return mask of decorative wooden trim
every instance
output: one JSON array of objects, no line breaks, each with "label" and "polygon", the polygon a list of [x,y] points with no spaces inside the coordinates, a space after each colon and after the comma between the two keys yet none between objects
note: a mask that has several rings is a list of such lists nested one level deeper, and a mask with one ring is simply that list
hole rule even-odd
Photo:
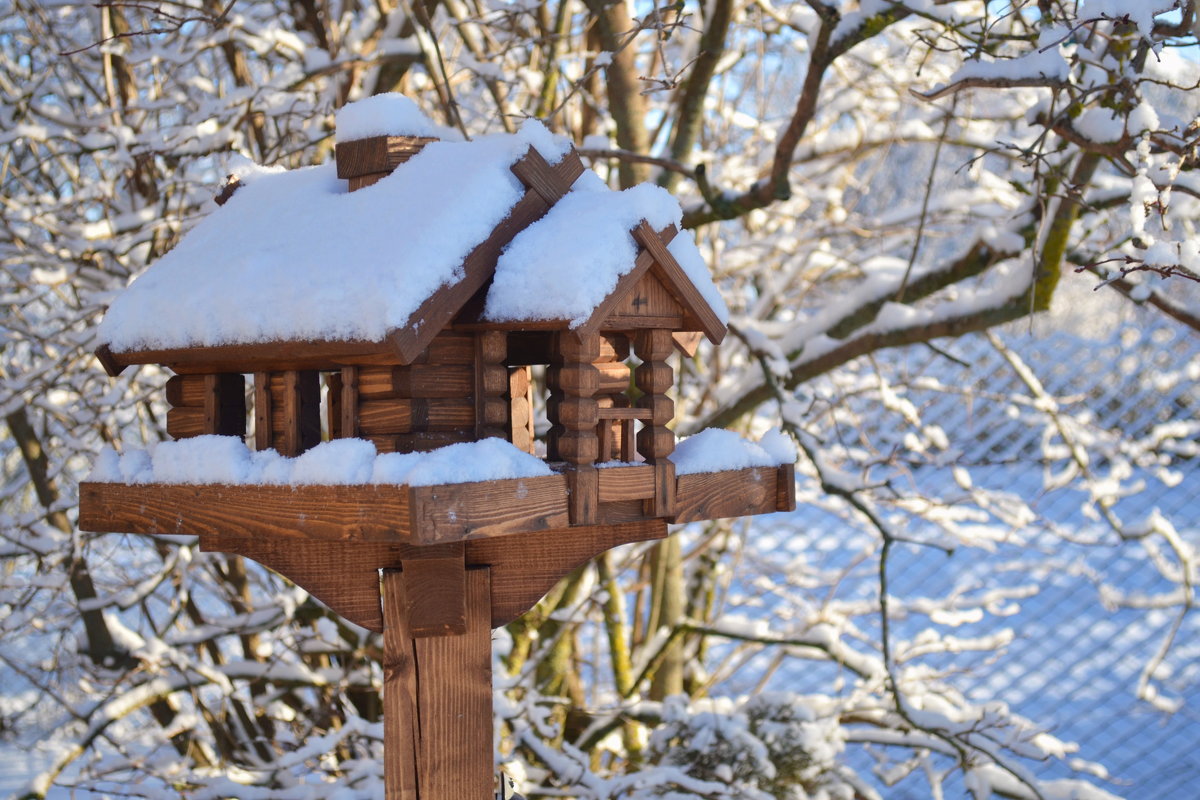
[{"label": "decorative wooden trim", "polygon": [[685,273],[666,246],[675,236],[666,237],[654,231],[648,223],[643,221],[632,230],[633,237],[644,250],[650,253],[657,265],[659,274],[665,279],[667,288],[675,294],[677,299],[695,318],[701,329],[713,344],[720,344],[726,333],[726,327]]},{"label": "decorative wooden trim", "polygon": [[[619,278],[615,288],[593,311],[590,317],[583,323],[575,328],[576,333],[583,335],[599,332],[603,323],[607,320],[616,306],[620,304],[625,295],[634,288],[653,263],[653,259],[647,251],[643,250],[637,256],[632,270]],[[668,231],[675,226],[669,226]]]},{"label": "decorative wooden trim", "polygon": [[379,568],[393,562],[394,546],[384,543],[361,543],[349,544],[339,541],[298,540],[287,538],[264,536],[246,537],[217,532],[200,536],[200,550],[237,554],[253,560],[277,572],[301,587],[340,616],[369,630],[382,633],[384,624],[380,603]]},{"label": "decorative wooden trim", "polygon": [[488,564],[491,569],[491,623],[494,628],[506,625],[529,610],[551,589],[572,570],[604,551],[623,544],[666,538],[667,528],[664,520],[643,520],[621,525],[584,526],[530,533],[517,537],[471,540],[466,543],[466,561],[473,566]]}]

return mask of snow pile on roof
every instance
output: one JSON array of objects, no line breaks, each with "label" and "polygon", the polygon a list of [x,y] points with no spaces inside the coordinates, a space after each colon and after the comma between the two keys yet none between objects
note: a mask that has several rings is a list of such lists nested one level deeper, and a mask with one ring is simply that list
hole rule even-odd
[{"label": "snow pile on roof", "polygon": [[319,444],[296,458],[283,457],[274,450],[250,451],[239,437],[207,435],[159,443],[152,451],[132,450],[120,455],[107,446],[100,452],[88,481],[131,484],[144,483],[256,485],[344,485],[387,484],[419,486],[547,476],[552,474],[544,462],[501,439],[494,438],[447,446],[431,452],[377,454],[373,443],[360,439],[340,439]]},{"label": "snow pile on roof", "polygon": [[331,164],[288,171],[262,171],[251,175],[226,204],[213,212],[114,301],[100,327],[97,338],[118,351],[312,339],[377,341],[407,323],[412,312],[438,288],[461,278],[461,262],[505,218],[526,189],[509,169],[532,145],[550,162],[558,162],[571,146],[535,121],[527,121],[518,133],[487,136],[471,142],[434,142],[373,186],[349,194]]},{"label": "snow pile on roof", "polygon": [[383,93],[346,105],[335,114],[336,133],[335,139],[338,143],[379,136],[402,136],[429,137],[458,141],[463,137],[457,131],[437,124],[424,115],[414,101],[400,93]]},{"label": "snow pile on roof", "polygon": [[772,467],[794,463],[797,457],[795,445],[789,437],[777,428],[767,431],[756,444],[731,431],[715,428],[709,428],[680,441],[669,458],[676,465],[676,475],[693,474],[756,467]]},{"label": "snow pile on roof", "polygon": [[[676,199],[666,190],[652,184],[642,184],[620,192],[610,191],[593,172],[584,172],[565,196],[542,218],[517,235],[500,256],[484,310],[484,318],[496,322],[544,320],[567,320],[572,327],[585,323],[597,306],[614,290],[620,277],[633,270],[639,248],[629,231],[644,220],[656,230],[681,222],[681,210]],[[691,237],[686,233],[678,234],[668,248],[711,307],[726,323],[728,312]]]}]

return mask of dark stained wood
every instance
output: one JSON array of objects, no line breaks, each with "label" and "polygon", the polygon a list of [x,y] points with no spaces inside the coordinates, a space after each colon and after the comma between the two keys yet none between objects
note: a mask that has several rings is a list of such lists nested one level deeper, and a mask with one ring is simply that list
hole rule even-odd
[{"label": "dark stained wood", "polygon": [[493,788],[492,721],[490,569],[476,568],[465,572],[466,633],[459,635],[416,638],[414,642],[417,663],[420,735],[417,744],[417,765],[420,800],[490,800]]},{"label": "dark stained wood", "polygon": [[271,377],[273,445],[280,454],[290,457],[297,456],[321,442],[320,411],[320,377],[318,372],[290,370]]},{"label": "dark stained wood", "polygon": [[420,432],[474,430],[476,406],[474,400],[468,397],[464,398],[362,400],[358,409],[358,429],[364,436],[371,436]]},{"label": "dark stained wood", "polygon": [[508,372],[504,362],[507,350],[506,335],[501,331],[488,331],[475,333],[475,363],[473,392],[475,403],[475,433],[477,439],[492,437],[506,438],[509,413],[508,404],[505,397],[508,387]]},{"label": "dark stained wood", "polygon": [[568,162],[568,170],[557,170],[549,165],[536,149],[531,146],[522,159],[512,166],[512,172],[528,187],[537,192],[551,206],[570,190],[571,184],[577,179],[583,168],[576,152],[572,149],[564,159],[565,163],[572,155],[575,160]]},{"label": "dark stained wood", "polygon": [[113,368],[118,372],[126,366],[142,364],[161,364],[180,374],[207,373],[277,372],[292,369],[333,370],[345,365],[397,363],[397,357],[387,342],[343,341],[300,341],[224,345],[218,346],[126,351],[109,351]]},{"label": "dark stained wood", "polygon": [[586,525],[595,524],[598,518],[599,500],[599,470],[592,464],[578,464],[569,466],[564,473],[568,480],[568,502],[571,525]]},{"label": "dark stained wood", "polygon": [[625,500],[623,501],[613,501],[602,503],[598,514],[599,524],[604,525],[615,525],[633,523],[646,520],[648,516],[645,509],[646,501],[642,500]]},{"label": "dark stained wood", "polygon": [[779,480],[779,467],[755,468],[678,476],[674,521],[680,523],[719,518],[771,513],[777,510],[777,495]]},{"label": "dark stained wood", "polygon": [[796,507],[795,488],[795,464],[785,464],[778,468],[777,476],[776,511],[794,511]]},{"label": "dark stained wood", "polygon": [[354,438],[359,435],[358,416],[358,411],[360,400],[360,378],[363,368],[348,365],[341,370],[341,378],[338,435],[343,438]]},{"label": "dark stained wood", "polygon": [[378,172],[374,173],[370,173],[360,176],[350,177],[348,180],[348,191],[353,192],[373,185],[390,174],[387,172]]},{"label": "dark stained wood", "polygon": [[94,356],[108,375],[113,378],[118,377],[127,364],[118,361],[115,357],[109,345],[105,344],[98,347],[94,352]]},{"label": "dark stained wood", "polygon": [[167,403],[175,408],[184,406],[197,407],[203,406],[205,399],[205,375],[172,375],[165,384],[165,394]]},{"label": "dark stained wood", "polygon": [[657,270],[665,279],[666,286],[695,319],[706,336],[715,344],[719,344],[725,336],[726,326],[708,304],[666,247],[673,235],[667,238],[654,231],[649,224],[643,221],[632,232],[635,239],[641,247],[651,254],[657,266]]},{"label": "dark stained wood", "polygon": [[346,542],[387,541],[417,541],[410,519],[410,489],[406,486],[258,486],[85,483],[80,484],[80,528],[92,531],[204,535],[221,534],[272,537],[295,540],[315,539]]},{"label": "dark stained wood", "polygon": [[406,136],[378,136],[337,143],[335,150],[338,178],[348,179],[373,173],[388,173],[420,151],[426,144],[437,141],[437,138]]},{"label": "dark stained wood", "polygon": [[507,624],[527,611],[562,578],[578,566],[605,551],[621,544],[665,538],[667,529],[663,520],[643,520],[635,523],[616,526],[586,526],[527,533],[520,536],[467,541],[466,557],[468,564],[491,566],[491,625],[496,628]]},{"label": "dark stained wood", "polygon": [[642,465],[622,467],[614,467],[599,469],[599,499],[600,503],[625,500],[641,500],[653,497],[655,492],[655,474],[654,465]]},{"label": "dark stained wood", "polygon": [[481,483],[412,487],[411,501],[413,526],[423,542],[432,543],[501,535],[568,526],[566,479],[561,474],[543,477],[489,481]]},{"label": "dark stained wood", "polygon": [[[465,586],[465,564],[463,544],[457,543],[448,548],[435,546],[419,549],[423,551],[432,550],[428,557],[405,558],[402,562],[407,592],[406,610],[410,634],[414,638],[433,636],[460,635],[466,633]],[[427,554],[418,552],[421,557]]]},{"label": "dark stained wood", "polygon": [[269,449],[273,446],[274,432],[272,423],[273,415],[270,373],[260,372],[254,374],[254,389],[255,449],[261,451]]},{"label": "dark stained wood", "polygon": [[200,550],[230,553],[249,558],[277,572],[301,587],[336,613],[352,622],[375,632],[383,631],[384,623],[380,601],[379,567],[388,562],[391,551],[389,545],[382,543],[359,543],[351,545],[341,542],[311,540],[299,541],[290,538],[237,536],[222,532],[200,536]]},{"label": "dark stained wood", "polygon": [[508,355],[505,362],[511,366],[532,365],[542,365],[549,364],[552,359],[553,341],[553,333],[538,331],[519,331],[508,333]]},{"label": "dark stained wood", "polygon": [[204,432],[209,434],[244,437],[246,430],[245,378],[239,373],[206,374],[202,378],[204,425]]},{"label": "dark stained wood", "polygon": [[383,583],[384,649],[382,665],[384,676],[383,697],[385,738],[384,764],[385,800],[418,800],[417,744],[419,735],[419,695],[415,644],[407,625],[405,579],[400,570],[384,570],[382,578]]},{"label": "dark stained wood", "polygon": [[475,341],[474,334],[454,331],[444,331],[437,334],[412,363],[417,364],[442,365],[460,365],[473,366],[475,356]]},{"label": "dark stained wood", "polygon": [[205,415],[203,407],[173,407],[167,409],[167,422],[166,427],[168,435],[173,439],[177,440],[199,436],[205,434]]},{"label": "dark stained wood", "polygon": [[564,475],[418,487],[382,485],[246,486],[214,485],[80,483],[80,528],[89,531],[207,535],[222,533],[243,536],[268,536],[286,539],[433,544],[568,527],[567,488]]}]

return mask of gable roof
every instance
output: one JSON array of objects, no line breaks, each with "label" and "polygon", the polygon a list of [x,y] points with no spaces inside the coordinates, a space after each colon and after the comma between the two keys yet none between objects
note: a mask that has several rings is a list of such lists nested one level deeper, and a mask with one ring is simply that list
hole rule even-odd
[{"label": "gable roof", "polygon": [[[486,136],[470,142],[432,141],[376,184],[348,193],[333,164],[288,171],[258,168],[239,176],[243,186],[221,207],[211,213],[113,302],[98,331],[100,359],[110,374],[135,363],[222,364],[237,370],[254,369],[255,363],[305,363],[348,356],[396,356],[409,364],[497,272],[502,251],[515,238],[537,238],[541,217],[553,216],[557,226],[563,214],[546,215],[575,184],[586,184],[586,193],[622,197],[585,171],[570,143],[530,120],[517,133]],[[662,253],[649,260],[690,304],[703,297],[701,316],[710,318],[713,304],[725,311],[702,263],[696,275],[660,263]],[[388,157],[388,141],[367,140],[339,144],[339,155],[373,153]],[[711,322],[700,328],[716,341],[724,333]],[[678,205],[661,189],[665,205],[678,220]],[[592,222],[575,217],[566,221],[582,231]],[[689,284],[698,282],[711,291],[699,296]],[[627,260],[635,268],[647,260],[634,254]]]}]

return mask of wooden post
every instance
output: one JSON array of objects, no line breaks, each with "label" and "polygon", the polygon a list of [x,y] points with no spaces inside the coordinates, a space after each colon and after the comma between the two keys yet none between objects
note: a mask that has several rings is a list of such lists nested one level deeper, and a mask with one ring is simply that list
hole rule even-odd
[{"label": "wooden post", "polygon": [[674,434],[667,426],[673,419],[674,405],[667,393],[673,385],[673,370],[666,360],[673,353],[673,340],[670,330],[652,329],[638,332],[635,338],[635,353],[643,361],[634,374],[635,385],[644,393],[637,405],[650,411],[650,416],[637,436],[637,449],[647,462],[655,465],[655,496],[647,502],[647,512],[653,516],[666,517],[674,514],[675,498],[675,477],[674,464],[667,457],[673,452],[675,443]]},{"label": "wooden post", "polygon": [[598,519],[598,478],[595,462],[600,452],[598,435],[599,405],[594,396],[599,386],[599,372],[594,362],[600,357],[601,339],[599,334],[577,335],[571,332],[556,334],[555,362],[550,370],[553,384],[561,394],[557,404],[557,421],[563,429],[556,439],[557,456],[568,464],[568,506],[572,525],[595,524]]},{"label": "wooden post", "polygon": [[490,800],[493,792],[490,571],[483,567],[464,570],[466,631],[456,635],[418,635],[423,622],[409,618],[409,609],[421,606],[408,596],[418,591],[400,570],[383,570],[384,650],[385,800]]},{"label": "wooden post", "polygon": [[506,334],[498,331],[485,331],[475,335],[475,362],[476,438],[506,437],[509,412],[508,404],[505,398],[508,388],[509,374],[504,362],[507,352]]}]

